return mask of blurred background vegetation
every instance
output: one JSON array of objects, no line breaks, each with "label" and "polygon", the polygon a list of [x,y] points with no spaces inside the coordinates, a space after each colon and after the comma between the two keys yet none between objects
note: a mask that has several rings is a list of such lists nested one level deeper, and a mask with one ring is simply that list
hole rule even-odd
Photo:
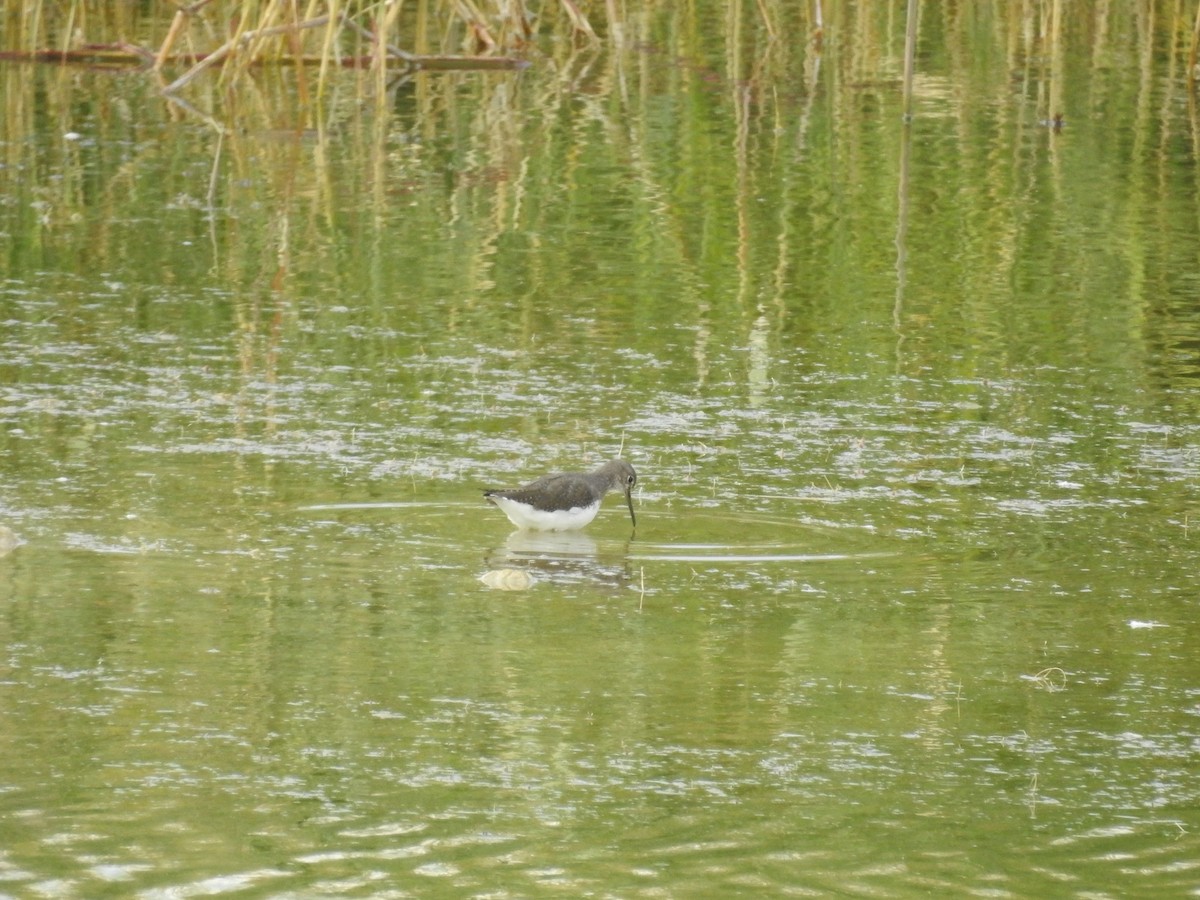
[{"label": "blurred background vegetation", "polygon": [[[762,317],[777,330],[800,304],[836,309],[861,297],[896,294],[896,322],[922,322],[935,311],[901,303],[906,283],[924,278],[952,288],[945,302],[969,300],[967,344],[1011,332],[1002,309],[1013,288],[1059,271],[1072,273],[1061,289],[1087,298],[1110,297],[1116,269],[1130,273],[1133,294],[1172,304],[1189,293],[1178,284],[1198,263],[1179,223],[1194,220],[1197,173],[1177,161],[1200,158],[1200,121],[1193,84],[1200,3],[1168,0],[1129,2],[921,2],[910,129],[901,113],[906,7],[902,2],[521,2],[414,0],[387,3],[197,2],[185,7],[159,3],[3,0],[3,121],[4,254],[12,268],[91,274],[119,259],[147,276],[314,297],[320,290],[390,306],[398,284],[418,295],[452,297],[448,322],[464,322],[480,293],[497,288],[527,298],[571,296],[609,271],[620,295],[664,295],[701,309],[713,293],[731,297],[739,329]],[[897,236],[937,250],[897,269]],[[25,64],[43,50],[81,54],[78,65]],[[1113,235],[1117,255],[1090,253],[1095,232]],[[145,253],[148,219],[173,239]],[[446,60],[483,71],[429,71]],[[1107,326],[1129,331],[1124,305]],[[609,300],[604,314],[619,315],[621,300]],[[1093,326],[1063,323],[1072,335]]]}]

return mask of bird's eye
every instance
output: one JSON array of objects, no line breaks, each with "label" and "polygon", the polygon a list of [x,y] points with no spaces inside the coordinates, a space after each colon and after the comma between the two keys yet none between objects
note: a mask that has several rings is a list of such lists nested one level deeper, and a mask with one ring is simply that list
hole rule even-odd
[{"label": "bird's eye", "polygon": [[627,477],[627,482],[629,486],[633,486],[636,482],[636,475],[632,474]]}]

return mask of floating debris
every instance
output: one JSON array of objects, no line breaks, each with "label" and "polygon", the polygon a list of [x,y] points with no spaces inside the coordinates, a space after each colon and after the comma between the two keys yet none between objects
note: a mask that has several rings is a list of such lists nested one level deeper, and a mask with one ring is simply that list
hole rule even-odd
[{"label": "floating debris", "polygon": [[527,570],[512,568],[503,568],[489,571],[479,578],[487,586],[495,589],[512,591],[529,589],[535,582],[533,577]]},{"label": "floating debris", "polygon": [[1058,667],[1048,667],[1033,675],[1023,675],[1019,677],[1023,680],[1033,682],[1038,688],[1053,692],[1065,691],[1067,684],[1067,676],[1064,670]]}]

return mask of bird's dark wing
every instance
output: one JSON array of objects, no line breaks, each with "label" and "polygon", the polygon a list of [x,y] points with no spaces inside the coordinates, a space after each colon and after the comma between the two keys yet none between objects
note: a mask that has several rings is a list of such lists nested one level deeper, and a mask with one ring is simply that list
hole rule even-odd
[{"label": "bird's dark wing", "polygon": [[553,495],[559,504],[565,504],[563,508],[575,508],[587,506],[593,502],[593,497],[586,483],[560,473],[543,476],[519,488],[487,491],[484,495],[495,494],[520,502],[535,506],[548,495]]}]

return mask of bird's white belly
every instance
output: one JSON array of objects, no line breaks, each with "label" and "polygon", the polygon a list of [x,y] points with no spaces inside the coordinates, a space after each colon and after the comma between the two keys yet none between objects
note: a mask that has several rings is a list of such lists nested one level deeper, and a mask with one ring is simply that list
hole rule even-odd
[{"label": "bird's white belly", "polygon": [[545,531],[560,531],[580,529],[589,524],[596,516],[600,507],[599,503],[567,510],[547,511],[537,509],[529,505],[494,494],[490,499],[504,512],[513,524],[520,528]]}]

